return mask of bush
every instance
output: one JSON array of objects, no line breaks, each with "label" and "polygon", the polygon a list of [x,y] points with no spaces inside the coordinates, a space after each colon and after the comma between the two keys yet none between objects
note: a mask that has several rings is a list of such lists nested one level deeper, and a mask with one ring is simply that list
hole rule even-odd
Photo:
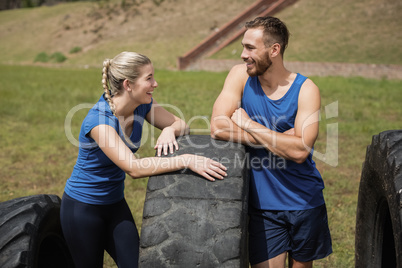
[{"label": "bush", "polygon": [[77,46],[73,48],[68,52],[71,54],[77,53],[82,51],[82,48]]},{"label": "bush", "polygon": [[34,60],[34,62],[48,62],[50,58],[49,57],[47,54],[48,53],[42,52],[38,54],[37,55]]},{"label": "bush", "polygon": [[50,57],[51,60],[55,62],[60,63],[64,62],[67,58],[65,55],[60,52],[57,52],[53,53]]},{"label": "bush", "polygon": [[58,63],[61,63],[68,59],[67,58],[64,54],[60,52],[56,52],[49,56],[47,53],[43,52],[42,52],[38,54],[37,55],[34,60],[34,62],[41,62],[46,63],[50,61]]},{"label": "bush", "polygon": [[153,0],[154,4],[157,6],[158,6],[165,0]]}]

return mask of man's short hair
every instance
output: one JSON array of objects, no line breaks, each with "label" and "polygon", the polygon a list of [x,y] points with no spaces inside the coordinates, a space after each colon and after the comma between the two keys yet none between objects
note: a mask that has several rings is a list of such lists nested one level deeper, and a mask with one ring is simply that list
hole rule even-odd
[{"label": "man's short hair", "polygon": [[286,25],[280,20],[277,18],[269,16],[266,17],[258,17],[251,21],[245,23],[246,30],[247,29],[263,28],[264,38],[264,43],[266,47],[268,47],[276,43],[280,44],[281,48],[282,57],[287,46],[290,33],[289,32]]}]

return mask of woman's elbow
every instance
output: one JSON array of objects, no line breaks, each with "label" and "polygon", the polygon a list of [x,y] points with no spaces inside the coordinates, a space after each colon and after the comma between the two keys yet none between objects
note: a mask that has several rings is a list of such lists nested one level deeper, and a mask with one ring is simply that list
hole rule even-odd
[{"label": "woman's elbow", "polygon": [[125,169],[126,174],[130,176],[130,177],[134,179],[138,179],[141,178],[146,177],[146,174],[143,174],[145,173],[141,171],[144,169],[141,169],[141,160],[140,162],[137,158],[136,160],[132,161],[132,164],[130,168],[126,170]]},{"label": "woman's elbow", "polygon": [[144,175],[143,177],[143,175],[139,173],[134,171],[127,172],[127,174],[133,179],[139,179],[145,177]]}]

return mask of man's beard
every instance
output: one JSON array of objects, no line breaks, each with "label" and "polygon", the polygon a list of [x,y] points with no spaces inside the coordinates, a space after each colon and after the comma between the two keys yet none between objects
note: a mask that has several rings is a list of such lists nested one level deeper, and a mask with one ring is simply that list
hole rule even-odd
[{"label": "man's beard", "polygon": [[262,75],[271,67],[272,63],[268,56],[267,57],[258,62],[256,61],[254,61],[254,68],[252,69],[247,69],[247,72],[249,76],[258,76]]}]

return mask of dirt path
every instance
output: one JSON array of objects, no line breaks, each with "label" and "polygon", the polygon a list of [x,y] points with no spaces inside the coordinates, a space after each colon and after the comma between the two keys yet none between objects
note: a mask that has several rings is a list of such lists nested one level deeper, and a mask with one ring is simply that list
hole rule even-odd
[{"label": "dirt path", "polygon": [[[294,72],[298,72],[308,76],[340,76],[349,77],[354,76],[378,79],[393,79],[402,80],[402,65],[367,64],[337,63],[328,63],[306,62],[285,62],[285,67]],[[220,60],[202,59],[192,65],[188,70],[222,71],[228,71],[233,65],[241,63],[243,62],[240,60]]]}]

